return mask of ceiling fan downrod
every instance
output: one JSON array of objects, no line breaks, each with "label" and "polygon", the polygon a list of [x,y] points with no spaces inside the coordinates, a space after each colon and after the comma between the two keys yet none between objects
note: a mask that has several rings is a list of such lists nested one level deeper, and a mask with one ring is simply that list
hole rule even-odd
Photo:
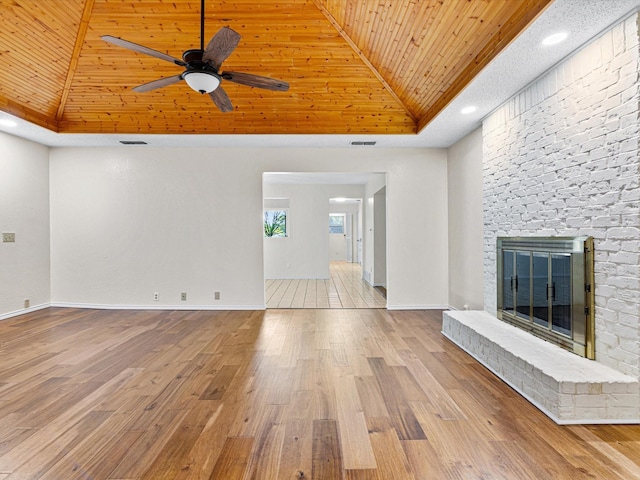
[{"label": "ceiling fan downrod", "polygon": [[205,0],[201,0],[201,27],[200,50],[204,52],[205,25]]}]

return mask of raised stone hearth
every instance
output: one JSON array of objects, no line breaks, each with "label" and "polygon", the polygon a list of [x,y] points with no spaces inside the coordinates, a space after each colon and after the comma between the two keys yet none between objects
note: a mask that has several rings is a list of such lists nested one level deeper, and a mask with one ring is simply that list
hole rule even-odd
[{"label": "raised stone hearth", "polygon": [[558,424],[640,423],[640,384],[637,379],[619,372],[596,361],[585,359],[501,321],[485,311],[444,311],[443,316],[443,334],[475,358],[546,414]]}]

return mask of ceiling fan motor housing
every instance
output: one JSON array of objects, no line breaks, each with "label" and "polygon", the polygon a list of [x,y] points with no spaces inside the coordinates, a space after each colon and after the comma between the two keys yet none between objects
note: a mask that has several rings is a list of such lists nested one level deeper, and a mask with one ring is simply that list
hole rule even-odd
[{"label": "ceiling fan motor housing", "polygon": [[202,58],[205,53],[201,50],[188,50],[183,53],[183,59],[185,63],[185,68],[188,70],[204,72],[208,72],[216,74],[218,73],[216,68],[208,62],[203,61]]},{"label": "ceiling fan motor housing", "polygon": [[203,50],[197,49],[191,49],[185,51],[182,56],[184,62],[188,65],[191,63],[200,63],[205,64],[202,60],[203,54],[204,54]]},{"label": "ceiling fan motor housing", "polygon": [[186,71],[182,74],[182,78],[188,83],[191,88],[202,94],[208,93],[216,89],[219,85],[221,81],[221,77],[213,66],[209,63],[202,60],[204,52],[198,49],[192,49],[184,52],[182,56],[185,63]]}]

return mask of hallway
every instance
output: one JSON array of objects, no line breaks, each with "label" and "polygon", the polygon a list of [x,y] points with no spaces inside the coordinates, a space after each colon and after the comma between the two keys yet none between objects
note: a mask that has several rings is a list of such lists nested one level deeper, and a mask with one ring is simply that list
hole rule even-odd
[{"label": "hallway", "polygon": [[333,309],[354,308],[386,308],[386,298],[380,291],[362,280],[361,266],[356,263],[349,263],[341,261],[335,261],[330,263],[330,279],[326,280],[304,279],[279,279],[265,280],[267,308],[329,308]]}]

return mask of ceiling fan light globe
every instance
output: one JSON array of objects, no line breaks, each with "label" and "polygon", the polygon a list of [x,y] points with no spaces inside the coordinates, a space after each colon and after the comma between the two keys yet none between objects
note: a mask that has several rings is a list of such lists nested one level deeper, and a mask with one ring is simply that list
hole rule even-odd
[{"label": "ceiling fan light globe", "polygon": [[214,91],[220,84],[220,78],[213,73],[205,72],[186,72],[183,77],[186,82],[193,90],[202,94]]}]

